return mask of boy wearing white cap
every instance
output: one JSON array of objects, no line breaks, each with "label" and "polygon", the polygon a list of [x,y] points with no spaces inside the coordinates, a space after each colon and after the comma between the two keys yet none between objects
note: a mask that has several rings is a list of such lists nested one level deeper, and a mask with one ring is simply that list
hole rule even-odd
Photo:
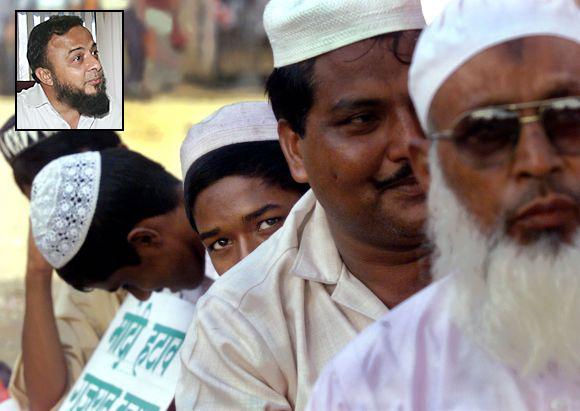
[{"label": "boy wearing white cap", "polygon": [[[60,400],[78,377],[125,297],[125,291],[110,293],[98,290],[88,293],[82,293],[67,285],[58,288],[58,293],[53,300],[52,289],[53,279],[52,268],[41,256],[28,232],[29,237],[25,278],[25,311],[22,338],[22,351],[15,362],[9,388],[10,395],[16,400],[22,409],[57,409]],[[123,143],[115,132],[103,130],[28,131],[15,131],[15,117],[11,117],[0,131],[0,149],[13,172],[14,181],[28,199],[34,177],[49,162],[61,156],[88,150],[100,150],[119,146]]]},{"label": "boy wearing white cap", "polygon": [[193,228],[199,235],[218,274],[224,273],[248,255],[282,226],[291,208],[308,189],[308,185],[295,182],[292,178],[278,141],[277,124],[269,104],[265,102],[242,102],[223,107],[198,124],[192,127],[181,147],[181,161],[184,180],[184,193],[186,213]]},{"label": "boy wearing white cap", "polygon": [[140,300],[147,300],[152,292],[167,288],[174,292],[195,288],[204,282],[204,249],[199,239],[189,228],[183,206],[181,182],[169,173],[160,165],[135,152],[124,149],[109,149],[101,152],[87,152],[62,157],[48,164],[34,179],[31,198],[31,227],[35,243],[43,256],[57,272],[64,281],[81,291],[94,288],[112,291],[125,289]]},{"label": "boy wearing white cap", "polygon": [[420,274],[429,251],[423,248],[424,194],[411,174],[406,147],[409,137],[422,135],[406,90],[408,65],[418,32],[424,24],[419,1],[399,0],[380,1],[330,0],[316,1],[272,0],[264,12],[264,23],[273,49],[275,69],[266,86],[276,116],[281,144],[294,179],[313,188],[298,201],[281,229],[219,280],[199,306],[190,330],[192,353],[182,355],[185,365],[176,403],[180,409],[303,409],[315,379],[326,362],[366,326],[429,282],[428,276]]},{"label": "boy wearing white cap", "polygon": [[336,357],[322,375],[312,395],[311,410],[358,409],[483,410],[580,410],[580,326],[580,167],[580,6],[573,0],[454,0],[421,35],[410,72],[409,87],[420,121],[431,141],[414,141],[412,151],[415,174],[429,189],[428,203],[430,236],[436,248],[431,270],[437,281],[373,325]]}]

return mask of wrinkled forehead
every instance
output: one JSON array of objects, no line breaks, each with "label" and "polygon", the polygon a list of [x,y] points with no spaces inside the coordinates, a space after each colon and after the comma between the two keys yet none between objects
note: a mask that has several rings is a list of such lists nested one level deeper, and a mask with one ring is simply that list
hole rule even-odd
[{"label": "wrinkled forehead", "polygon": [[432,101],[429,113],[429,120],[432,127],[439,129],[449,126],[455,117],[466,111],[485,106],[532,101],[580,94],[580,44],[572,40],[553,36],[534,36],[504,42],[486,49],[471,58],[451,74],[436,93]]}]

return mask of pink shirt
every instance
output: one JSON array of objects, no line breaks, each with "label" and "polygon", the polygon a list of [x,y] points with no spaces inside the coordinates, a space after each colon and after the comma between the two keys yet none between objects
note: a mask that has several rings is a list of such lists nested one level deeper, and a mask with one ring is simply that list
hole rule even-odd
[{"label": "pink shirt", "polygon": [[307,409],[312,411],[329,410],[395,410],[432,411],[455,410],[478,411],[557,410],[580,410],[580,376],[575,382],[558,375],[557,370],[538,377],[524,378],[492,358],[464,335],[449,319],[445,295],[454,276],[450,276],[431,285],[382,317],[354,340],[325,367],[314,388]]}]

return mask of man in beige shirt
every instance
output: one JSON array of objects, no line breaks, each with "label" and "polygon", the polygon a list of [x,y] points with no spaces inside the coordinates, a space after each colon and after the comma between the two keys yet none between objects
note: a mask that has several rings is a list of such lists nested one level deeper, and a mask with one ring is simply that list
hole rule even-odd
[{"label": "man in beige shirt", "polygon": [[428,275],[422,275],[428,255],[422,229],[425,216],[424,195],[413,176],[408,161],[407,144],[410,138],[422,135],[407,93],[407,70],[418,32],[424,24],[418,1],[395,0],[362,2],[354,0],[308,2],[272,0],[265,10],[264,21],[274,53],[275,69],[268,81],[267,89],[277,120],[280,140],[295,181],[310,183],[312,189],[295,205],[283,227],[237,266],[225,273],[200,302],[181,353],[182,377],[176,393],[176,406],[182,410],[261,409],[304,409],[311,388],[324,364],[360,331],[429,282]]}]

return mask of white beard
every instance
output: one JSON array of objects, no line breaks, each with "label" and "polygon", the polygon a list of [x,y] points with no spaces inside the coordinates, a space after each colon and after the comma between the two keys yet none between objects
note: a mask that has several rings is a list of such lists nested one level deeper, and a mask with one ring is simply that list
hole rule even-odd
[{"label": "white beard", "polygon": [[455,272],[451,290],[450,307],[453,320],[470,338],[491,355],[524,375],[537,375],[555,366],[567,375],[580,375],[580,233],[576,234],[573,245],[561,243],[554,237],[542,239],[529,246],[519,245],[504,234],[503,222],[493,235],[485,236],[449,187],[441,170],[435,144],[430,149],[431,184],[428,197],[429,223],[429,236],[435,247],[432,265],[433,278],[438,279]]}]

